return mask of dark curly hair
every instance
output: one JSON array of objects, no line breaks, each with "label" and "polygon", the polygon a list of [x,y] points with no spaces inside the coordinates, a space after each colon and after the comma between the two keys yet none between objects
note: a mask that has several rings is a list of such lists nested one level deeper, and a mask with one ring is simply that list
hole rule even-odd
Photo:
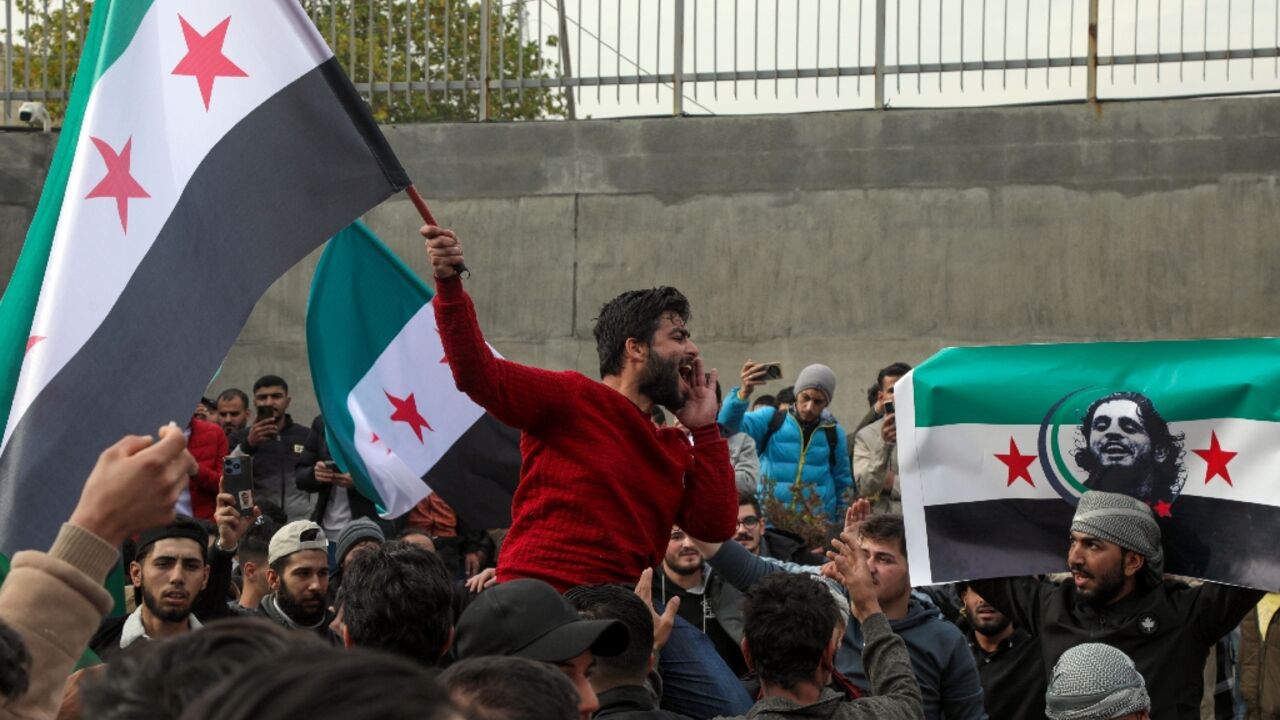
[{"label": "dark curly hair", "polygon": [[1185,471],[1182,461],[1184,454],[1182,443],[1185,438],[1183,433],[1172,433],[1167,422],[1156,409],[1148,397],[1138,392],[1121,391],[1109,394],[1096,400],[1090,405],[1081,421],[1081,439],[1072,454],[1077,465],[1090,476],[1086,483],[1092,487],[1107,470],[1088,445],[1095,413],[1105,403],[1121,400],[1133,402],[1138,408],[1139,416],[1152,444],[1151,481],[1136,487],[1136,496],[1145,501],[1152,502],[1163,500],[1171,502],[1179,493],[1185,481]]},{"label": "dark curly hair", "polygon": [[593,332],[596,341],[601,377],[621,373],[625,342],[632,337],[650,344],[664,314],[673,313],[687,323],[690,317],[690,307],[687,298],[678,290],[672,287],[665,286],[657,288],[624,292],[608,302],[601,308]]}]

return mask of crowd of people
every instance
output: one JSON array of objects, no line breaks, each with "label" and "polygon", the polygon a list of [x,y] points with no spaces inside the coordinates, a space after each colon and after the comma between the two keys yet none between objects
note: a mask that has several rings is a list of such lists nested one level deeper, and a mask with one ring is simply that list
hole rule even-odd
[{"label": "crowd of people", "polygon": [[[840,423],[830,412],[838,377],[826,365],[810,364],[772,396],[756,393],[779,375],[776,365],[748,360],[727,391],[704,366],[690,330],[690,303],[673,287],[624,293],[602,307],[595,328],[601,379],[522,366],[493,355],[455,269],[462,245],[450,230],[423,228],[437,284],[436,317],[457,386],[494,416],[523,432],[521,473],[509,528],[471,528],[435,493],[402,518],[383,519],[329,455],[322,417],[303,427],[289,416],[289,383],[274,374],[200,402],[185,428],[170,424],[152,437],[129,436],[104,451],[51,549],[17,553],[0,595],[0,717],[31,718],[611,718],[1051,718],[1056,719],[1280,717],[1280,633],[1271,635],[1280,595],[1165,576],[1160,530],[1147,502],[1097,489],[1084,494],[1064,535],[1062,576],[984,579],[913,589],[898,481],[894,385],[911,367],[886,365],[866,392],[868,412],[854,424]],[[114,601],[102,583],[122,557],[132,591],[127,613],[108,617]],[[251,458],[252,507],[228,483],[226,458]]]}]

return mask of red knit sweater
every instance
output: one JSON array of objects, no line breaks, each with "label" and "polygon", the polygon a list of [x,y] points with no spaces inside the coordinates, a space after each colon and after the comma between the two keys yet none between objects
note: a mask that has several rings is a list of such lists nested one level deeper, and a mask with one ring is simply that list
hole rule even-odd
[{"label": "red knit sweater", "polygon": [[189,488],[192,504],[192,513],[194,517],[211,521],[216,509],[216,499],[222,479],[223,460],[228,452],[228,440],[221,427],[216,424],[192,418],[190,422],[190,435],[188,441],[188,449],[196,460],[198,467],[197,474],[190,479]]},{"label": "red knit sweater", "polygon": [[502,422],[521,430],[522,475],[512,504],[512,526],[503,543],[498,563],[498,581],[520,578],[542,579],[562,591],[581,584],[635,583],[644,569],[657,566],[664,554],[673,524],[703,541],[724,542],[736,531],[737,494],[727,446],[714,423],[694,430],[692,446],[679,428],[656,428],[645,413],[618,391],[576,372],[555,372],[522,365],[495,357],[483,340],[471,301],[456,277],[437,281],[435,312],[447,357],[458,388]]}]

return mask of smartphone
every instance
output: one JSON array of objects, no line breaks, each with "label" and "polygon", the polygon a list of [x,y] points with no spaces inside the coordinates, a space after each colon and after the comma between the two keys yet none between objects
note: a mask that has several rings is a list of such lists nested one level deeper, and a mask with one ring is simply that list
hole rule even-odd
[{"label": "smartphone", "polygon": [[252,456],[226,456],[223,461],[223,477],[222,482],[223,492],[231,494],[235,499],[236,508],[242,513],[252,512],[254,506],[252,460]]},{"label": "smartphone", "polygon": [[766,380],[774,380],[782,378],[782,372],[781,363],[767,363],[764,367]]},{"label": "smartphone", "polygon": [[273,419],[275,416],[275,412],[274,407],[267,405],[256,406],[256,422],[261,422],[265,420]]},{"label": "smartphone", "polygon": [[895,405],[894,401],[890,400],[886,400],[883,404],[884,410],[885,415],[894,414],[895,412]]}]

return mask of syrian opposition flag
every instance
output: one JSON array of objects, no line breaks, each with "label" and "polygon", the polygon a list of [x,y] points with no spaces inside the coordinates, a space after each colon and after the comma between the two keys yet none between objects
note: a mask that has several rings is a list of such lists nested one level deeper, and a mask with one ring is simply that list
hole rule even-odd
[{"label": "syrian opposition flag", "polygon": [[184,422],[260,296],[277,276],[359,215],[409,183],[355,90],[296,0],[97,0],[54,161],[13,278],[0,304],[0,413],[7,411],[0,461],[0,553],[48,545],[76,502],[83,481],[102,449],[124,433],[152,433],[167,420]]},{"label": "syrian opposition flag", "polygon": [[1250,339],[1042,345],[944,349],[895,385],[902,492],[913,584],[1065,571],[1071,518],[1079,495],[1092,488],[1139,497],[1151,507],[1162,530],[1166,573],[1272,590],[1280,589],[1280,553],[1276,552],[1275,529],[1280,527],[1280,339]]},{"label": "syrian opposition flag", "polygon": [[434,490],[473,528],[509,527],[511,502],[520,473],[519,434],[490,416],[456,388],[435,323],[431,290],[360,222],[356,222],[329,242],[315,271],[307,311],[307,345],[315,391],[325,419],[328,446],[339,467],[351,473],[360,493],[374,501],[384,518],[401,516]]}]

